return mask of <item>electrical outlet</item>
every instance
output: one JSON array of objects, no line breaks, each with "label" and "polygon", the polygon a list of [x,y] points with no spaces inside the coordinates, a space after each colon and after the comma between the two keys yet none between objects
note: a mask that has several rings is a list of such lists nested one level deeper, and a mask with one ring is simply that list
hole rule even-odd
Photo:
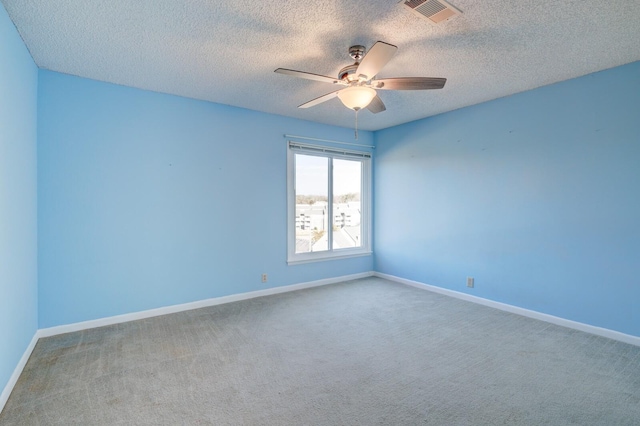
[{"label": "electrical outlet", "polygon": [[268,281],[268,277],[266,273],[263,273],[261,277],[261,279],[262,283],[266,283]]},{"label": "electrical outlet", "polygon": [[472,277],[467,277],[467,287],[472,288],[474,287],[474,278]]}]

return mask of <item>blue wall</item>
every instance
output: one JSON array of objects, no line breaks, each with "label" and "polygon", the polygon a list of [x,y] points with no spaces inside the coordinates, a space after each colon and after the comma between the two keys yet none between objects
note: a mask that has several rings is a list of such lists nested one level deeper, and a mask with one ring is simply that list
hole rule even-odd
[{"label": "blue wall", "polygon": [[36,167],[37,109],[37,68],[5,10],[0,3],[0,393],[5,386],[37,329],[37,171]]},{"label": "blue wall", "polygon": [[[640,156],[640,62],[635,63],[377,132],[375,136],[375,267],[378,271],[626,333],[640,336]],[[466,289],[466,276],[475,276],[476,288]]]},{"label": "blue wall", "polygon": [[[353,139],[353,130],[129,88],[42,70],[39,79],[38,141],[39,227],[39,324],[42,328],[261,289],[369,271],[373,268],[373,256],[292,266],[286,263],[286,133],[348,141]],[[372,132],[361,132],[359,144],[372,144]],[[268,286],[260,282],[262,272],[269,274]]]}]

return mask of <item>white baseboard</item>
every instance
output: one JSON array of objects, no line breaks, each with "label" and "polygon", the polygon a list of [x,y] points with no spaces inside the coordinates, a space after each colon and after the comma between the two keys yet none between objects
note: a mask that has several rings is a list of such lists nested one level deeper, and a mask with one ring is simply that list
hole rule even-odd
[{"label": "white baseboard", "polygon": [[619,341],[640,347],[640,337],[626,334],[612,330],[578,322],[535,311],[467,294],[399,277],[374,271],[373,275],[382,278],[421,289],[430,291],[463,300],[479,304],[500,310],[543,321],[557,325],[589,333]]},{"label": "white baseboard", "polygon": [[39,337],[37,331],[33,337],[14,370],[2,392],[0,395],[0,414],[8,400],[11,393],[30,357],[32,352],[35,347]]},{"label": "white baseboard", "polygon": [[276,287],[250,292],[202,300],[198,301],[120,315],[64,325],[41,329],[38,330],[37,334],[39,338],[105,326],[153,317],[228,303],[304,289],[372,276],[374,272],[365,272],[356,274],[342,276],[286,286]]}]

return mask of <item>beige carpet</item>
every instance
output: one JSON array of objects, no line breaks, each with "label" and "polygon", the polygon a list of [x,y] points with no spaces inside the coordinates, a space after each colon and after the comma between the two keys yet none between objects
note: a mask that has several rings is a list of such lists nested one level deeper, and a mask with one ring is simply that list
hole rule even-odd
[{"label": "beige carpet", "polygon": [[0,425],[382,425],[430,424],[435,425],[640,425],[640,347],[634,346],[540,322],[379,279],[371,278],[218,306],[43,339],[39,341],[0,418]]}]

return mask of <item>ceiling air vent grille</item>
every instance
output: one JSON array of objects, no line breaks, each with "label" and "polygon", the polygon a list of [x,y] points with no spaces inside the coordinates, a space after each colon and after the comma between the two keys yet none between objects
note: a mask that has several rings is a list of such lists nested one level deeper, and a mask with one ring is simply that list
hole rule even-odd
[{"label": "ceiling air vent grille", "polygon": [[414,13],[433,24],[439,24],[463,13],[450,4],[443,0],[401,0],[403,5]]}]

